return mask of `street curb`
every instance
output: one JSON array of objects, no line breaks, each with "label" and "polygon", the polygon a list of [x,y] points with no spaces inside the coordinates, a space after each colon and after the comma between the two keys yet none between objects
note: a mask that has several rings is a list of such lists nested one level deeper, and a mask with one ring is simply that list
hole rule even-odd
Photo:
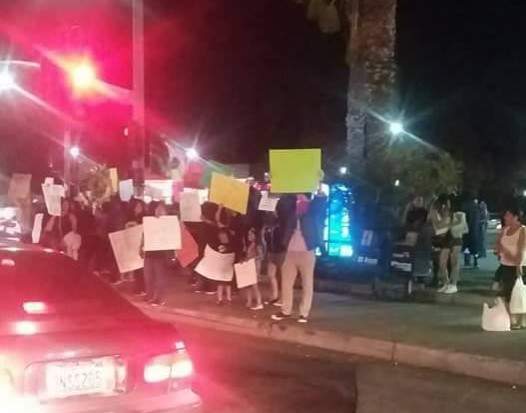
[{"label": "street curb", "polygon": [[349,354],[379,359],[390,362],[431,369],[514,385],[526,386],[526,362],[431,348],[392,341],[374,339],[296,325],[221,315],[199,311],[164,307],[158,310],[153,310],[145,305],[136,305],[142,310],[166,321],[176,321],[214,329],[309,346]]},{"label": "street curb", "polygon": [[[440,294],[431,289],[420,291],[415,291],[413,295],[409,300],[421,303],[430,303],[442,305],[470,306],[482,307],[484,302],[492,302],[495,297],[478,295],[479,294],[461,292],[457,294]],[[375,300],[372,284],[367,284],[349,283],[341,281],[325,279],[316,279],[314,287],[315,291],[347,296],[352,296],[366,299]]]}]

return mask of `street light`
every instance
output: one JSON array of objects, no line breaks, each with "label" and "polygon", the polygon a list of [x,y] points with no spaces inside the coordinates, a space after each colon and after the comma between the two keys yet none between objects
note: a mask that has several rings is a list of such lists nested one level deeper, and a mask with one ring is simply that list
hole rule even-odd
[{"label": "street light", "polygon": [[402,123],[397,121],[395,121],[389,123],[389,127],[390,133],[394,136],[400,135],[400,134],[404,132],[404,127]]},{"label": "street light", "polygon": [[69,70],[69,74],[72,86],[76,91],[81,92],[87,92],[94,89],[96,85],[97,81],[97,77],[96,70],[92,63],[88,61],[82,61],[72,65]]},{"label": "street light", "polygon": [[0,72],[0,92],[9,90],[15,87],[16,84],[15,81],[14,75],[6,69],[5,69],[1,71]]},{"label": "street light", "polygon": [[396,187],[399,187],[401,182],[400,181],[399,179],[396,179],[394,183],[395,188]]},{"label": "street light", "polygon": [[80,148],[77,146],[73,146],[69,149],[69,153],[71,157],[75,159],[79,157],[80,155]]},{"label": "street light", "polygon": [[199,158],[199,154],[197,150],[196,149],[192,147],[193,148],[188,148],[186,151],[186,155],[189,160],[195,160]]},{"label": "street light", "polygon": [[348,172],[348,168],[345,166],[343,166],[339,168],[339,171],[340,175],[346,175]]}]

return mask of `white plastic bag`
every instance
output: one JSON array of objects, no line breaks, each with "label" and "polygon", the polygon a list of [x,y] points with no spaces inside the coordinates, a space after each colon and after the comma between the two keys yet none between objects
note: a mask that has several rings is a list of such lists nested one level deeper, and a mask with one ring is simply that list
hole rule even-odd
[{"label": "white plastic bag", "polygon": [[526,287],[524,284],[522,277],[517,277],[516,282],[512,291],[509,308],[511,314],[526,314]]},{"label": "white plastic bag", "polygon": [[336,4],[336,0],[332,0],[328,5],[323,8],[320,12],[318,24],[321,32],[325,34],[331,34],[338,33],[341,29],[341,25],[340,18]]},{"label": "white plastic bag", "polygon": [[317,21],[320,17],[322,12],[325,7],[325,0],[310,0],[308,5],[307,8],[307,19],[313,21]]},{"label": "white plastic bag", "polygon": [[491,309],[486,302],[483,306],[482,321],[482,329],[485,331],[499,332],[510,331],[511,329],[511,320],[505,304],[501,298],[497,298],[494,306]]}]

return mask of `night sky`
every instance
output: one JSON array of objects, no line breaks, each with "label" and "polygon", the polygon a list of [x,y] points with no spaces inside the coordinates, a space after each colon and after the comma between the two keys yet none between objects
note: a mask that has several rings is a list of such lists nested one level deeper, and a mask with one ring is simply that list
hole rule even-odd
[{"label": "night sky", "polygon": [[[303,7],[286,0],[254,0],[242,2],[235,0],[147,0],[147,74],[149,117],[150,125],[183,142],[192,142],[196,137],[205,156],[225,162],[253,162],[261,160],[269,147],[322,146],[330,150],[341,147],[345,140],[347,68],[344,62],[344,44],[341,37],[324,37],[305,19]],[[408,129],[422,138],[442,147],[466,163],[466,180],[473,187],[482,186],[489,198],[492,187],[502,188],[511,176],[520,173],[524,138],[524,101],[526,82],[523,74],[526,52],[524,45],[526,1],[502,0],[496,3],[467,0],[399,0],[398,41],[400,107],[404,111]],[[111,37],[97,40],[104,45],[114,65],[103,74],[124,85],[129,82],[129,27],[125,22],[129,20],[122,2],[95,0],[111,10],[105,27]],[[112,157],[119,150],[117,140],[93,147],[94,157]],[[13,169],[13,161],[7,156],[5,170]],[[87,19],[83,19],[85,25],[100,26]]]}]

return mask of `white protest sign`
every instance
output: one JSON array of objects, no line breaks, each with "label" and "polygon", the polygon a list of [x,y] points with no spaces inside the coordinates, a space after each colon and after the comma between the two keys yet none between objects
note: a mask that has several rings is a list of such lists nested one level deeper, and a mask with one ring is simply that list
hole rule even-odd
[{"label": "white protest sign", "polygon": [[172,204],[173,190],[173,180],[146,180],[145,182],[144,195],[150,197],[154,200],[159,201],[163,201],[167,204]]},{"label": "white protest sign", "polygon": [[180,215],[183,222],[201,222],[201,207],[199,194],[196,190],[192,192],[184,192],[180,194]]},{"label": "white protest sign", "polygon": [[198,192],[199,196],[200,203],[201,205],[206,202],[208,201],[209,191],[207,188],[203,189],[185,188],[182,190],[185,192]]},{"label": "white protest sign", "polygon": [[274,212],[279,201],[279,197],[270,197],[268,193],[268,191],[261,191],[261,199],[259,205],[258,210],[263,211]]},{"label": "white protest sign", "polygon": [[179,220],[177,216],[163,216],[159,217],[146,217],[143,219],[144,233],[144,251],[155,251],[180,250],[182,246],[181,243],[181,232]]},{"label": "white protest sign", "polygon": [[31,181],[31,174],[24,174],[14,173],[11,177],[8,192],[8,199],[13,202],[20,200],[25,200],[30,198],[31,188],[30,189]]},{"label": "white protest sign", "polygon": [[140,269],[144,267],[144,260],[140,255],[140,251],[143,234],[143,228],[140,224],[136,226],[109,234],[109,237],[113,251],[120,273],[124,273]]},{"label": "white protest sign", "polygon": [[53,216],[61,216],[61,198],[65,196],[65,190],[63,186],[59,185],[42,185],[42,189],[46,206],[49,214]]},{"label": "white protest sign", "polygon": [[126,202],[130,201],[134,194],[134,191],[133,180],[131,179],[127,180],[124,180],[119,182],[119,194],[121,201]]},{"label": "white protest sign", "polygon": [[258,280],[256,263],[255,259],[251,259],[245,262],[239,263],[234,265],[236,277],[237,287],[240,289],[257,284]]},{"label": "white protest sign", "polygon": [[232,281],[234,273],[234,266],[235,254],[233,253],[223,254],[216,251],[207,245],[205,249],[204,256],[195,269],[197,273],[209,279],[216,281],[228,282]]},{"label": "white protest sign", "polygon": [[43,213],[39,213],[35,215],[32,233],[32,242],[37,245],[40,241],[41,234],[44,214]]}]

